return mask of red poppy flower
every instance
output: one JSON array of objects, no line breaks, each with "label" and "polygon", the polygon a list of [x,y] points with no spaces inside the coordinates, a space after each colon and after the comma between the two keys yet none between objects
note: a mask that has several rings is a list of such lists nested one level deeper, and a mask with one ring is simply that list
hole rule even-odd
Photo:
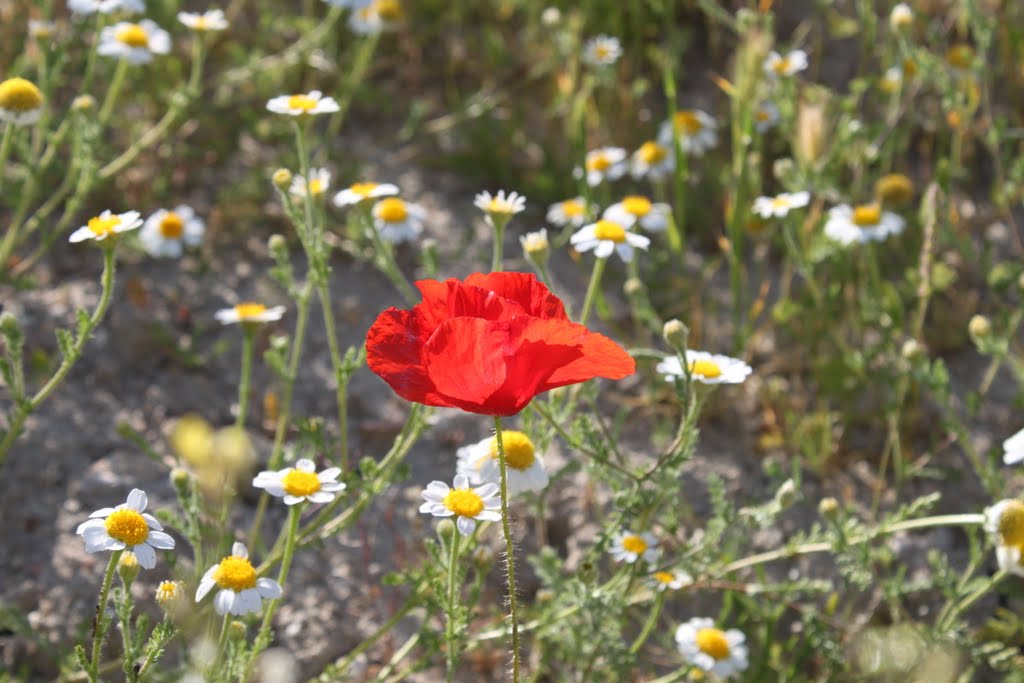
[{"label": "red poppy flower", "polygon": [[391,308],[381,313],[367,334],[367,360],[369,367],[405,399],[432,406],[455,407],[474,413],[496,416],[511,416],[522,410],[535,395],[554,388],[586,381],[595,377],[620,379],[636,371],[634,360],[615,342],[569,320],[561,301],[531,274],[501,272],[470,275],[464,282],[427,280],[416,282],[424,300],[410,310]]}]

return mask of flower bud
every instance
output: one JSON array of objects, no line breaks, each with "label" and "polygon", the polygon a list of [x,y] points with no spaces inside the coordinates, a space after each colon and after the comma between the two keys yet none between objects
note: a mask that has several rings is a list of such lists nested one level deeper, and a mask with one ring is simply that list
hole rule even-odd
[{"label": "flower bud", "polygon": [[495,555],[492,549],[484,545],[480,545],[472,552],[472,560],[477,567],[483,569],[489,567],[494,561]]},{"label": "flower bud", "polygon": [[241,641],[245,639],[247,634],[247,628],[244,622],[238,619],[230,621],[228,636],[232,641]]},{"label": "flower bud", "polygon": [[288,191],[292,182],[293,176],[290,170],[283,168],[279,168],[272,173],[272,181],[277,188],[284,192]]},{"label": "flower bud", "polygon": [[874,190],[876,199],[889,206],[903,206],[909,204],[914,198],[914,185],[911,179],[903,174],[895,173],[882,176],[875,184]]},{"label": "flower bud", "polygon": [[901,354],[904,359],[911,361],[917,360],[925,356],[925,348],[915,339],[907,339],[902,346]]},{"label": "flower bud", "polygon": [[664,324],[663,329],[663,336],[667,344],[672,348],[680,353],[684,353],[687,347],[688,341],[689,330],[683,322],[677,319],[671,319]]},{"label": "flower bud", "polygon": [[895,31],[899,31],[911,25],[913,21],[913,12],[909,5],[902,2],[893,7],[889,19],[891,28]]},{"label": "flower bud", "polygon": [[562,17],[561,12],[558,7],[551,6],[544,9],[541,16],[542,24],[547,27],[551,27],[555,26],[560,22]]},{"label": "flower bud", "polygon": [[624,282],[623,289],[627,296],[631,297],[642,292],[644,288],[642,281],[635,277],[630,277]]},{"label": "flower bud", "polygon": [[796,501],[797,495],[797,491],[795,483],[792,479],[787,479],[779,488],[776,492],[775,499],[781,508],[785,509],[789,507]]},{"label": "flower bud", "polygon": [[126,551],[120,557],[117,568],[118,573],[122,580],[126,585],[132,583],[139,574],[140,568],[136,555],[132,552]]},{"label": "flower bud", "polygon": [[162,581],[158,586],[155,593],[155,599],[162,609],[169,614],[176,612],[186,604],[184,600],[185,592],[185,587],[183,582],[179,581]]},{"label": "flower bud", "polygon": [[990,319],[982,315],[975,315],[969,320],[968,329],[969,334],[976,344],[985,341],[991,336],[992,330]]},{"label": "flower bud", "polygon": [[446,542],[450,542],[454,535],[457,532],[454,523],[449,519],[442,519],[438,524],[436,530],[439,537]]},{"label": "flower bud", "polygon": [[11,312],[0,313],[0,334],[9,335],[18,334],[20,330],[16,317]]},{"label": "flower bud", "polygon": [[833,497],[825,497],[819,503],[818,510],[822,517],[829,520],[833,520],[838,516],[839,508],[839,502]]},{"label": "flower bud", "polygon": [[283,235],[275,233],[268,238],[268,249],[272,254],[276,254],[278,252],[287,250],[287,242]]},{"label": "flower bud", "polygon": [[550,256],[550,247],[546,229],[542,229],[538,231],[528,233],[519,239],[527,259],[541,267],[545,266]]},{"label": "flower bud", "polygon": [[173,467],[170,472],[170,481],[175,488],[185,487],[189,482],[192,476],[185,468],[179,467]]},{"label": "flower bud", "polygon": [[93,109],[97,103],[91,95],[84,94],[77,97],[72,101],[71,108],[75,111],[87,111]]}]

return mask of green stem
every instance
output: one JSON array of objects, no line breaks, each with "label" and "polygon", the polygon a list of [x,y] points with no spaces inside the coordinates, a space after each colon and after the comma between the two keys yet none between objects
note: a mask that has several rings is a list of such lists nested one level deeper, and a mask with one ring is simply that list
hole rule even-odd
[{"label": "green stem", "polygon": [[330,291],[326,283],[322,283],[318,289],[318,297],[321,303],[330,355],[337,385],[336,392],[336,397],[338,409],[339,439],[340,458],[339,465],[344,472],[348,470],[349,451],[348,447],[347,372],[339,348],[330,299]]},{"label": "green stem", "polygon": [[93,332],[105,315],[111,301],[114,288],[115,262],[115,243],[107,244],[103,242],[104,268],[101,278],[101,297],[96,309],[81,330],[58,369],[45,385],[29,400],[19,405],[0,444],[0,468],[4,464],[9,450],[26,419],[62,382],[80,357],[85,344],[89,341]]},{"label": "green stem", "polygon": [[98,117],[98,122],[101,129],[105,126],[111,115],[121,89],[122,89],[127,72],[129,64],[127,59],[123,58],[119,60]]},{"label": "green stem", "polygon": [[507,469],[502,432],[502,422],[499,416],[494,417],[500,476],[500,488],[502,527],[505,543],[507,567],[509,607],[509,614],[511,626],[512,672],[513,683],[519,683],[520,677],[520,652],[519,629],[515,577],[515,563],[514,546],[510,529],[508,505]]},{"label": "green stem", "polygon": [[657,594],[654,605],[651,610],[650,614],[641,632],[632,645],[629,650],[630,654],[636,654],[641,648],[656,626],[662,610],[664,602],[665,593],[662,591]]},{"label": "green stem", "polygon": [[[231,617],[230,612],[224,616],[218,640],[215,656],[212,660],[209,671],[211,674],[219,664],[226,645]],[[228,667],[222,667],[225,669]]]},{"label": "green stem", "polygon": [[335,139],[340,132],[353,98],[356,88],[365,77],[372,60],[380,35],[376,33],[364,37],[361,42],[352,65],[347,74],[338,98],[339,111],[332,115],[327,132],[328,139]]},{"label": "green stem", "polygon": [[390,244],[384,241],[380,236],[369,209],[358,209],[367,233],[370,237],[376,254],[379,258],[377,265],[400,291],[409,304],[418,303],[419,297],[400,270],[395,260],[393,251]]},{"label": "green stem", "polygon": [[244,429],[248,410],[251,375],[255,337],[255,326],[243,322],[243,341],[241,371],[241,377],[239,387],[239,409],[236,421],[236,427]]},{"label": "green stem", "polygon": [[81,94],[88,94],[91,84],[97,60],[99,39],[102,30],[106,15],[104,12],[96,12],[93,35],[85,70],[80,90]]},{"label": "green stem", "polygon": [[581,325],[586,325],[603,273],[608,258],[596,258],[585,297],[579,323]]},{"label": "green stem", "polygon": [[9,156],[13,141],[15,124],[11,123],[7,123],[4,129],[2,140],[0,140],[0,189],[2,189],[4,176],[5,174],[7,161]]},{"label": "green stem", "polygon": [[493,246],[491,268],[491,272],[501,272],[503,269],[503,257],[504,235],[508,221],[508,217],[500,215],[490,214],[489,217],[494,229]]},{"label": "green stem", "polygon": [[457,596],[456,587],[458,574],[457,569],[458,547],[461,534],[457,529],[452,528],[450,546],[448,577],[447,618],[445,636],[446,643],[447,683],[454,683],[458,661],[458,648],[456,644],[456,624]]},{"label": "green stem", "polygon": [[113,577],[122,554],[125,550],[119,550],[112,553],[103,578],[96,611],[93,639],[90,663],[89,680],[94,683],[98,678],[98,668],[100,652],[107,625],[106,606]]}]

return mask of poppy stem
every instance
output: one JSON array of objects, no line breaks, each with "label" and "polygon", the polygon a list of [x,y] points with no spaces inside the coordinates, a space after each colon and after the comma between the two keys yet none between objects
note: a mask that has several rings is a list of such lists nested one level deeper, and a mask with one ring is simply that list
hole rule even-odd
[{"label": "poppy stem", "polygon": [[520,649],[515,577],[514,548],[510,530],[508,504],[507,470],[506,459],[502,435],[502,424],[500,416],[495,416],[495,434],[500,474],[500,488],[502,528],[505,541],[509,598],[509,612],[512,632],[512,683],[518,683],[520,679]]},{"label": "poppy stem", "polygon": [[596,258],[586,293],[579,321],[579,325],[586,325],[603,273],[608,258]]}]

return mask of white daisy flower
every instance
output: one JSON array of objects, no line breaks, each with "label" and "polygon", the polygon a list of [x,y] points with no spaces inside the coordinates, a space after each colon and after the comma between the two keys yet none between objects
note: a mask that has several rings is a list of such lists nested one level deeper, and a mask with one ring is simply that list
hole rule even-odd
[{"label": "white daisy flower", "polygon": [[351,31],[358,35],[373,35],[396,30],[404,17],[404,11],[398,0],[371,0],[368,4],[355,8],[348,18],[348,25]]},{"label": "white daisy flower", "polygon": [[24,78],[16,77],[0,82],[0,121],[16,126],[26,126],[34,124],[40,117],[43,111],[44,97],[40,89],[32,82]]},{"label": "white daisy flower", "polygon": [[[311,179],[308,185],[311,196],[316,199],[323,195],[329,188],[331,179],[331,174],[329,170],[321,168],[322,169],[310,169],[309,174]],[[307,185],[306,178],[301,175],[294,175],[289,191],[292,197],[299,198],[304,198],[306,195]]]},{"label": "white daisy flower", "polygon": [[665,203],[652,203],[647,197],[636,195],[626,196],[622,201],[608,207],[602,217],[628,229],[638,224],[642,229],[653,232],[663,232],[668,228],[671,217],[671,207]]},{"label": "white daisy flower", "polygon": [[907,3],[901,2],[894,6],[891,11],[889,19],[891,28],[897,31],[913,23],[913,11]]},{"label": "white daisy flower", "polygon": [[[505,453],[508,492],[511,496],[527,491],[541,491],[548,485],[549,478],[540,455],[536,453],[533,443],[525,433],[518,431],[502,430],[502,443]],[[498,455],[497,441],[494,435],[477,443],[457,449],[457,474],[466,476],[471,485],[479,485],[489,482],[500,483],[500,467],[497,459]]]},{"label": "white daisy flower", "polygon": [[760,103],[754,112],[753,116],[755,129],[762,134],[777,125],[781,117],[780,111],[775,103],[771,101],[765,101]]},{"label": "white daisy flower", "polygon": [[661,592],[668,590],[677,590],[693,582],[692,576],[686,572],[682,571],[658,571],[653,573],[650,577],[655,589]]},{"label": "white daisy flower", "polygon": [[198,32],[223,31],[229,27],[229,23],[225,16],[223,11],[219,9],[213,9],[202,13],[180,12],[177,15],[178,20],[187,27]]},{"label": "white daisy flower", "polygon": [[1003,460],[1004,464],[1009,465],[1017,464],[1024,461],[1024,428],[1004,441],[1002,445],[1004,451]]},{"label": "white daisy flower", "polygon": [[500,214],[506,216],[511,216],[521,212],[525,209],[526,198],[516,192],[512,192],[506,196],[504,190],[499,190],[496,195],[492,196],[489,191],[484,191],[477,194],[474,201],[474,205],[482,211],[488,214]]},{"label": "white daisy flower", "polygon": [[[568,225],[578,228],[583,226],[587,219],[588,213],[584,197],[577,197],[552,204],[548,209],[546,217],[548,222],[556,226],[561,227]],[[597,207],[591,207],[590,215],[595,214]]]},{"label": "white daisy flower", "polygon": [[155,549],[169,550],[175,547],[175,540],[164,531],[159,522],[151,515],[145,512],[148,501],[146,493],[139,489],[132,489],[127,498],[127,502],[114,508],[102,508],[89,515],[89,520],[78,526],[76,533],[84,538],[87,553],[94,553],[106,550],[116,551],[127,549],[135,555],[139,565],[146,569],[154,569],[156,562]]},{"label": "white daisy flower", "polygon": [[98,216],[90,219],[86,225],[79,228],[69,236],[69,242],[76,243],[89,239],[100,241],[120,233],[136,229],[143,224],[139,211],[131,211],[119,214],[112,214],[108,209]]},{"label": "white daisy flower", "polygon": [[852,207],[844,204],[831,208],[823,233],[828,237],[844,245],[874,241],[883,241],[892,235],[898,235],[904,230],[905,220],[897,214],[883,210],[879,204],[869,204]]},{"label": "white daisy flower", "polygon": [[103,28],[100,35],[100,41],[97,50],[100,55],[122,58],[135,65],[149,63],[155,54],[166,54],[170,52],[171,42],[168,32],[162,29],[153,20],[143,19],[139,23],[121,22]]},{"label": "white daisy flower", "polygon": [[360,203],[365,200],[394,195],[398,194],[399,188],[392,184],[387,183],[381,184],[370,182],[360,182],[352,185],[336,194],[333,199],[334,204],[339,208]]},{"label": "white daisy flower", "polygon": [[73,14],[87,15],[95,13],[108,14],[120,10],[127,12],[137,13],[141,13],[145,12],[145,7],[144,0],[68,0],[68,8]]},{"label": "white daisy flower", "polygon": [[985,509],[984,530],[991,535],[996,546],[997,565],[1003,570],[1024,577],[1024,565],[1022,555],[1024,548],[1024,502],[1016,499],[1005,499]]},{"label": "white daisy flower", "polygon": [[290,506],[306,501],[313,503],[328,503],[335,499],[336,493],[347,488],[344,483],[335,481],[341,472],[340,468],[332,467],[316,474],[314,462],[308,459],[299,459],[294,466],[278,471],[262,471],[253,480],[253,487],[265,489],[270,495],[283,498],[284,503]]},{"label": "white daisy flower", "polygon": [[784,56],[775,51],[770,52],[764,63],[764,69],[767,75],[772,78],[791,76],[806,69],[808,65],[808,58],[806,52],[802,50],[793,50]]},{"label": "white daisy flower", "polygon": [[250,613],[259,613],[262,609],[262,599],[279,599],[284,591],[277,581],[267,578],[258,578],[254,567],[248,558],[247,548],[241,543],[235,542],[232,548],[232,554],[211,567],[202,577],[194,601],[199,602],[216,586],[220,588],[214,600],[214,607],[217,614],[224,615],[242,615]]},{"label": "white daisy flower", "polygon": [[596,186],[607,180],[613,181],[622,177],[628,171],[627,154],[625,149],[617,147],[604,147],[588,152],[585,159],[585,169],[586,181],[591,187]]},{"label": "white daisy flower", "polygon": [[[673,120],[682,152],[696,156],[700,156],[717,145],[717,125],[714,119],[704,111],[695,109],[677,111]],[[660,126],[657,138],[657,143],[669,149],[673,149],[673,122],[665,121]]]},{"label": "white daisy flower", "polygon": [[184,582],[175,580],[165,580],[160,583],[155,592],[155,598],[158,604],[167,612],[176,612],[181,605],[184,597],[185,586]]},{"label": "white daisy flower", "polygon": [[785,217],[791,209],[802,208],[808,205],[810,197],[809,191],[801,191],[794,193],[782,193],[774,197],[759,196],[753,203],[753,212],[765,219]]},{"label": "white daisy flower", "polygon": [[268,110],[274,113],[295,116],[313,115],[338,112],[340,108],[336,101],[330,97],[323,97],[321,91],[314,90],[306,94],[298,94],[281,96],[273,98],[266,105]]},{"label": "white daisy flower", "polygon": [[550,251],[550,245],[546,229],[542,227],[539,231],[529,232],[519,238],[522,247],[525,255],[536,262],[543,263],[547,261]]},{"label": "white daisy flower", "polygon": [[177,258],[182,255],[184,246],[194,247],[201,243],[205,232],[205,224],[194,212],[191,208],[185,205],[180,205],[172,210],[159,209],[145,221],[139,236],[142,246],[151,256]]},{"label": "white daisy flower", "polygon": [[588,40],[583,48],[582,55],[583,62],[591,66],[598,67],[610,66],[616,63],[623,53],[619,38],[602,34]]},{"label": "white daisy flower", "polygon": [[39,20],[29,20],[28,25],[29,36],[37,40],[48,40],[52,38],[56,32],[56,22]]},{"label": "white daisy flower", "polygon": [[630,162],[630,171],[633,178],[638,180],[645,178],[652,181],[660,181],[671,175],[675,167],[675,159],[670,145],[664,146],[655,141],[647,141],[632,154]]},{"label": "white daisy flower", "polygon": [[420,206],[395,197],[389,197],[376,203],[372,209],[375,225],[382,239],[395,244],[416,239],[423,230],[423,224],[426,214],[425,210]]},{"label": "white daisy flower", "polygon": [[677,645],[684,659],[690,664],[707,673],[711,673],[720,678],[727,678],[746,670],[748,666],[748,654],[744,634],[735,628],[725,631],[715,628],[714,621],[709,618],[694,618],[678,626],[675,635]]},{"label": "white daisy flower", "polygon": [[[751,374],[752,369],[747,363],[735,358],[703,351],[687,350],[686,356],[691,378],[706,384],[736,384],[741,383]],[[686,375],[678,356],[669,356],[657,364],[656,371],[664,375],[667,382]]]},{"label": "white daisy flower", "polygon": [[646,250],[650,243],[650,238],[627,231],[621,224],[607,219],[603,219],[585,226],[571,236],[570,242],[577,251],[581,253],[594,250],[596,258],[607,258],[616,251],[624,262],[630,262],[633,257],[634,248]]},{"label": "white daisy flower", "polygon": [[231,308],[218,310],[215,315],[216,319],[223,324],[246,323],[265,323],[279,321],[285,313],[285,306],[277,306],[269,308],[262,304],[250,302],[243,302]]},{"label": "white daisy flower", "polygon": [[614,559],[619,562],[634,563],[640,558],[650,564],[656,563],[660,555],[657,539],[649,532],[637,534],[627,530],[618,533],[613,539],[610,551]]},{"label": "white daisy flower", "polygon": [[475,521],[501,521],[499,490],[498,484],[488,482],[476,488],[470,488],[468,477],[463,474],[457,474],[454,479],[454,487],[450,488],[442,481],[432,481],[421,494],[426,501],[419,508],[419,512],[441,517],[457,516],[456,525],[462,535],[470,535],[475,529]]}]

